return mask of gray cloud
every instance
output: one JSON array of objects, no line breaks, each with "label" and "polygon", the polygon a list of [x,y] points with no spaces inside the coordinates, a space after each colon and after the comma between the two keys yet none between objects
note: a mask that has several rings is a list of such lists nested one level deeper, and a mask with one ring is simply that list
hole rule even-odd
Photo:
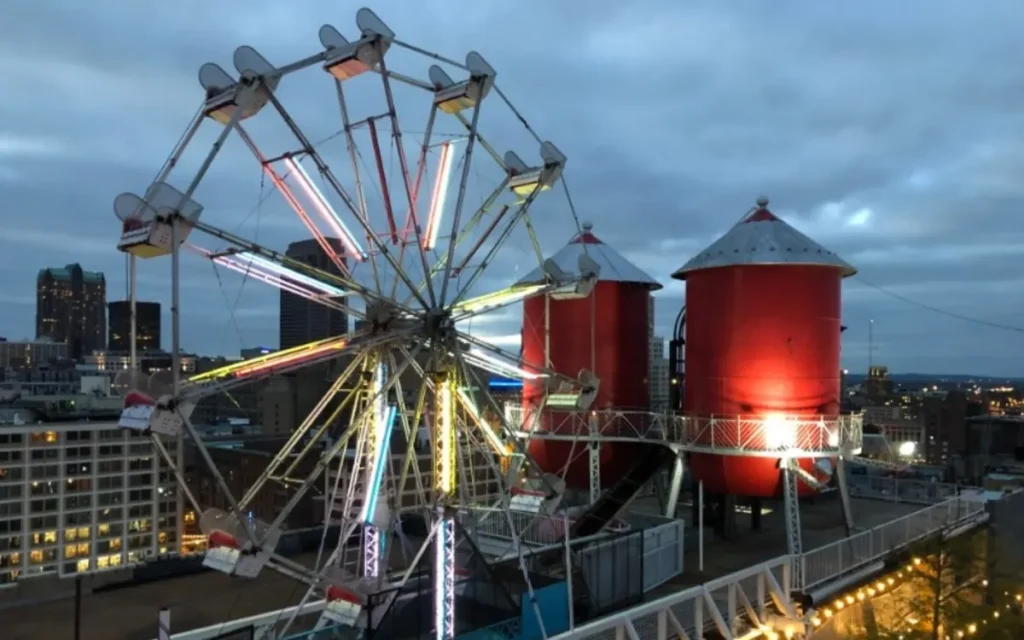
[{"label": "gray cloud", "polygon": [[[657,330],[666,335],[682,301],[683,287],[667,276],[736,221],[758,195],[768,194],[775,211],[862,270],[846,287],[844,361],[856,370],[867,364],[866,320],[875,318],[876,358],[900,370],[1018,373],[1021,336],[949,318],[892,298],[876,287],[955,313],[1013,325],[1024,310],[1016,266],[1024,255],[1024,228],[1017,219],[1024,200],[1024,118],[1017,106],[1024,97],[1024,80],[1015,63],[1024,55],[1024,6],[1005,0],[974,4],[870,1],[843,8],[793,0],[784,2],[681,3],[651,0],[638,9],[604,0],[585,4],[437,2],[411,6],[398,0],[373,5],[404,40],[455,58],[477,47],[499,71],[499,84],[541,136],[550,137],[570,157],[565,179],[581,218],[593,221],[598,235],[668,286],[658,295]],[[229,69],[232,50],[251,43],[273,62],[291,61],[317,51],[316,30],[326,20],[352,36],[352,11],[232,0],[219,3],[216,15],[197,0],[161,4],[100,0],[85,4],[71,0],[12,1],[0,8],[0,174],[6,232],[0,236],[0,262],[7,284],[0,332],[21,336],[31,332],[34,275],[40,267],[76,261],[107,273],[111,299],[125,289],[123,259],[113,250],[117,229],[110,202],[122,190],[142,191],[199,105],[198,66],[213,59]],[[219,280],[202,258],[183,259],[182,343],[190,349],[234,351],[234,343],[276,344],[275,293],[239,276],[223,272]],[[305,231],[238,140],[231,140],[197,193],[208,221],[279,250]],[[341,126],[330,83],[315,69],[285,79],[278,94],[315,141],[336,135]],[[500,151],[513,147],[526,159],[536,158],[536,143],[493,96],[486,104],[481,129]],[[573,233],[560,187],[539,200],[533,215],[545,253],[555,252]],[[503,286],[537,265],[526,232],[518,231],[483,279],[477,291]],[[427,115],[422,97],[401,86],[395,90],[411,162]],[[262,116],[247,125],[269,156],[298,148],[274,116]],[[168,303],[167,262],[140,264],[140,295]],[[360,77],[349,92],[351,108],[363,117],[383,111],[379,87]],[[478,148],[467,206],[475,205],[500,177]],[[353,186],[343,139],[337,137],[319,147],[347,187]],[[197,166],[217,130],[206,126],[182,162],[181,181]],[[423,76],[429,61],[395,49],[388,59],[393,68]],[[502,336],[519,330],[509,314],[476,330]],[[360,134],[363,176],[374,171],[365,132]],[[389,177],[400,201],[394,152],[387,148]],[[380,196],[368,188],[370,206],[380,210]]]}]

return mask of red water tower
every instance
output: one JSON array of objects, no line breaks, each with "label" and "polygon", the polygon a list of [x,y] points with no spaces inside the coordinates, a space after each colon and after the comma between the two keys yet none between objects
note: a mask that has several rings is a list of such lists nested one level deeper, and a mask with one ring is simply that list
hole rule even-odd
[{"label": "red water tower", "polygon": [[[625,411],[648,412],[650,403],[649,372],[650,348],[649,341],[651,292],[661,288],[660,284],[595,236],[590,223],[583,223],[583,232],[550,258],[565,273],[577,274],[579,257],[584,252],[600,266],[599,280],[588,297],[537,296],[524,301],[522,352],[525,365],[548,368],[574,378],[584,369],[593,371],[600,380],[599,392],[590,408],[595,411],[614,409]],[[589,485],[586,444],[533,439],[529,451],[543,471],[561,475],[569,461],[565,478],[568,486],[585,490]],[[630,445],[605,445],[600,450],[602,485],[612,484],[635,462]],[[550,408],[544,410],[541,428],[568,432],[572,418],[569,413]],[[523,394],[524,409],[528,412],[536,409],[544,394],[544,380],[525,382]],[[543,273],[538,269],[521,280],[519,284],[543,282]]]},{"label": "red water tower", "polygon": [[[717,428],[719,447],[729,433],[747,430],[745,438],[775,451],[784,446],[799,454],[800,443],[768,442],[781,425],[835,424],[839,414],[841,388],[840,353],[841,279],[857,272],[852,266],[775,216],[767,208],[768,200],[760,199],[755,209],[731,230],[673,274],[673,278],[686,281],[685,360],[684,408],[692,438],[707,438]],[[690,456],[690,469],[710,493],[757,497],[776,497],[782,492],[779,458],[695,453]],[[800,466],[820,477],[830,471],[830,465],[800,458]],[[811,493],[810,486],[800,483],[802,493]],[[742,450],[744,443],[725,443]]]}]

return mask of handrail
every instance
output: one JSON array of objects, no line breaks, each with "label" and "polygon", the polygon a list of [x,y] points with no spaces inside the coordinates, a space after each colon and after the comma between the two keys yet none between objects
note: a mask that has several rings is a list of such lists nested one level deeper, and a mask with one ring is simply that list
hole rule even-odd
[{"label": "handrail", "polygon": [[863,447],[863,416],[859,414],[810,415],[806,416],[702,415],[641,411],[600,410],[590,411],[550,408],[543,410],[536,421],[529,417],[529,412],[520,407],[506,407],[506,417],[515,429],[531,427],[530,431],[516,431],[520,437],[561,440],[640,440],[660,443],[690,451],[716,454],[778,457],[798,451],[801,457],[832,457],[842,454],[858,454]]},{"label": "handrail", "polygon": [[[846,575],[920,539],[982,516],[985,512],[985,504],[981,492],[973,491],[964,493],[848,538],[807,552],[801,555],[783,556],[739,571],[630,609],[614,613],[557,636],[551,640],[579,640],[605,638],[613,630],[624,629],[628,638],[639,629],[665,628],[671,636],[677,622],[686,632],[721,625],[732,626],[735,618],[747,612],[736,607],[736,593],[748,590],[752,580],[757,580],[756,591],[765,601],[760,601],[751,594],[749,603],[763,615],[766,601],[783,593],[788,600],[790,591],[802,591]],[[724,611],[717,592],[723,589],[727,592]],[[782,576],[773,586],[768,576],[782,571]],[[837,557],[839,561],[831,564],[821,559]],[[694,619],[682,620],[683,612],[688,612]],[[777,585],[774,595],[762,596]]]}]

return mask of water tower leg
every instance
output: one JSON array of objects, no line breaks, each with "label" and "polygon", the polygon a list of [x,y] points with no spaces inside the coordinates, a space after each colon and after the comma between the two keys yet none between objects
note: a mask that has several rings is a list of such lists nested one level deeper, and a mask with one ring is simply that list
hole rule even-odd
[{"label": "water tower leg", "polygon": [[847,471],[843,456],[839,456],[837,462],[836,477],[844,523],[847,537],[851,536],[854,531],[854,523],[848,483]]},{"label": "water tower leg", "polygon": [[735,494],[724,494],[721,498],[721,523],[722,529],[721,534],[723,539],[730,540],[735,538],[737,533],[736,509],[737,497]]},{"label": "water tower leg", "polygon": [[750,505],[751,511],[751,529],[754,531],[761,531],[763,499],[755,497],[751,499]]},{"label": "water tower leg", "polygon": [[592,415],[588,421],[589,438],[587,442],[588,454],[589,488],[589,504],[595,504],[600,497],[601,493],[600,454],[601,442],[599,438],[599,428],[597,416]]},{"label": "water tower leg", "polygon": [[790,555],[797,555],[802,554],[802,534],[799,509],[798,492],[798,475],[793,471],[792,466],[798,463],[792,459],[781,459],[780,468],[783,476],[784,494],[784,506],[787,534],[787,550]]},{"label": "water tower leg", "polygon": [[681,489],[685,473],[685,467],[682,452],[678,452],[675,459],[669,487],[668,496],[665,508],[665,516],[671,518],[675,518],[677,509],[679,496]]}]

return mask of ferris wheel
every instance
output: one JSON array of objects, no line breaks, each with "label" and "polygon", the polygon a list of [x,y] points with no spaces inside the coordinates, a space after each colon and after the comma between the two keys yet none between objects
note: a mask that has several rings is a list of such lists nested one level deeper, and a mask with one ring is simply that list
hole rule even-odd
[{"label": "ferris wheel", "polygon": [[[135,390],[122,415],[120,426],[150,434],[208,535],[205,565],[246,579],[271,568],[308,584],[307,597],[327,600],[321,622],[375,628],[408,581],[424,579],[418,568],[426,558],[433,597],[433,635],[454,638],[457,625],[455,601],[464,561],[460,548],[468,512],[506,520],[516,546],[518,526],[509,515],[513,489],[525,486],[548,513],[557,507],[564,484],[551,475],[534,476],[522,442],[532,425],[515,423],[488,391],[488,374],[539,381],[565,406],[566,398],[586,410],[599,384],[589,371],[569,378],[466,332],[463,323],[533,296],[587,297],[598,278],[598,264],[584,253],[572,271],[544,259],[531,206],[565,188],[564,206],[545,206],[543,227],[567,236],[580,230],[561,176],[567,159],[553,143],[542,140],[496,85],[496,71],[475,51],[461,63],[403,42],[368,8],[357,12],[358,35],[350,40],[329,24],[320,29],[320,50],[294,63],[276,67],[248,45],[234,51],[234,74],[211,62],[200,69],[204,103],[152,185],[141,195],[122,193],[113,206],[123,225],[118,248],[141,260],[171,256],[173,354],[179,353],[180,251],[356,318],[358,329],[181,379],[176,367],[173,382],[156,397]],[[329,362],[340,362],[331,387],[243,496],[232,495],[190,419],[198,400],[267,377]],[[328,258],[329,268],[314,267],[204,220],[196,192],[231,134],[239,137],[267,178]],[[342,529],[335,548],[325,550],[325,563],[303,567],[276,553],[284,521],[303,497],[324,486],[327,513]],[[340,118],[334,146],[314,142],[281,101],[288,75],[310,69],[332,87]],[[231,509],[217,510],[198,504],[183,481],[180,454],[184,437],[192,440]],[[531,154],[501,151],[481,131],[490,111],[508,113],[536,142]],[[540,277],[516,282],[494,269],[517,235],[527,241]],[[179,179],[175,170],[201,125],[210,119],[222,128],[194,176]],[[270,482],[289,487],[291,499],[269,523],[244,516],[257,493]],[[255,132],[263,119],[283,124],[291,143],[281,150],[259,147]],[[414,544],[392,544],[408,511],[422,513],[430,526]],[[415,445],[421,432],[429,433],[430,471],[422,474]],[[312,472],[296,475],[300,458],[313,460]],[[177,459],[160,441],[179,439]],[[497,280],[509,285],[495,292],[482,289]],[[408,122],[422,123],[421,130],[401,129]],[[411,557],[401,563],[392,556],[406,551]]]}]

